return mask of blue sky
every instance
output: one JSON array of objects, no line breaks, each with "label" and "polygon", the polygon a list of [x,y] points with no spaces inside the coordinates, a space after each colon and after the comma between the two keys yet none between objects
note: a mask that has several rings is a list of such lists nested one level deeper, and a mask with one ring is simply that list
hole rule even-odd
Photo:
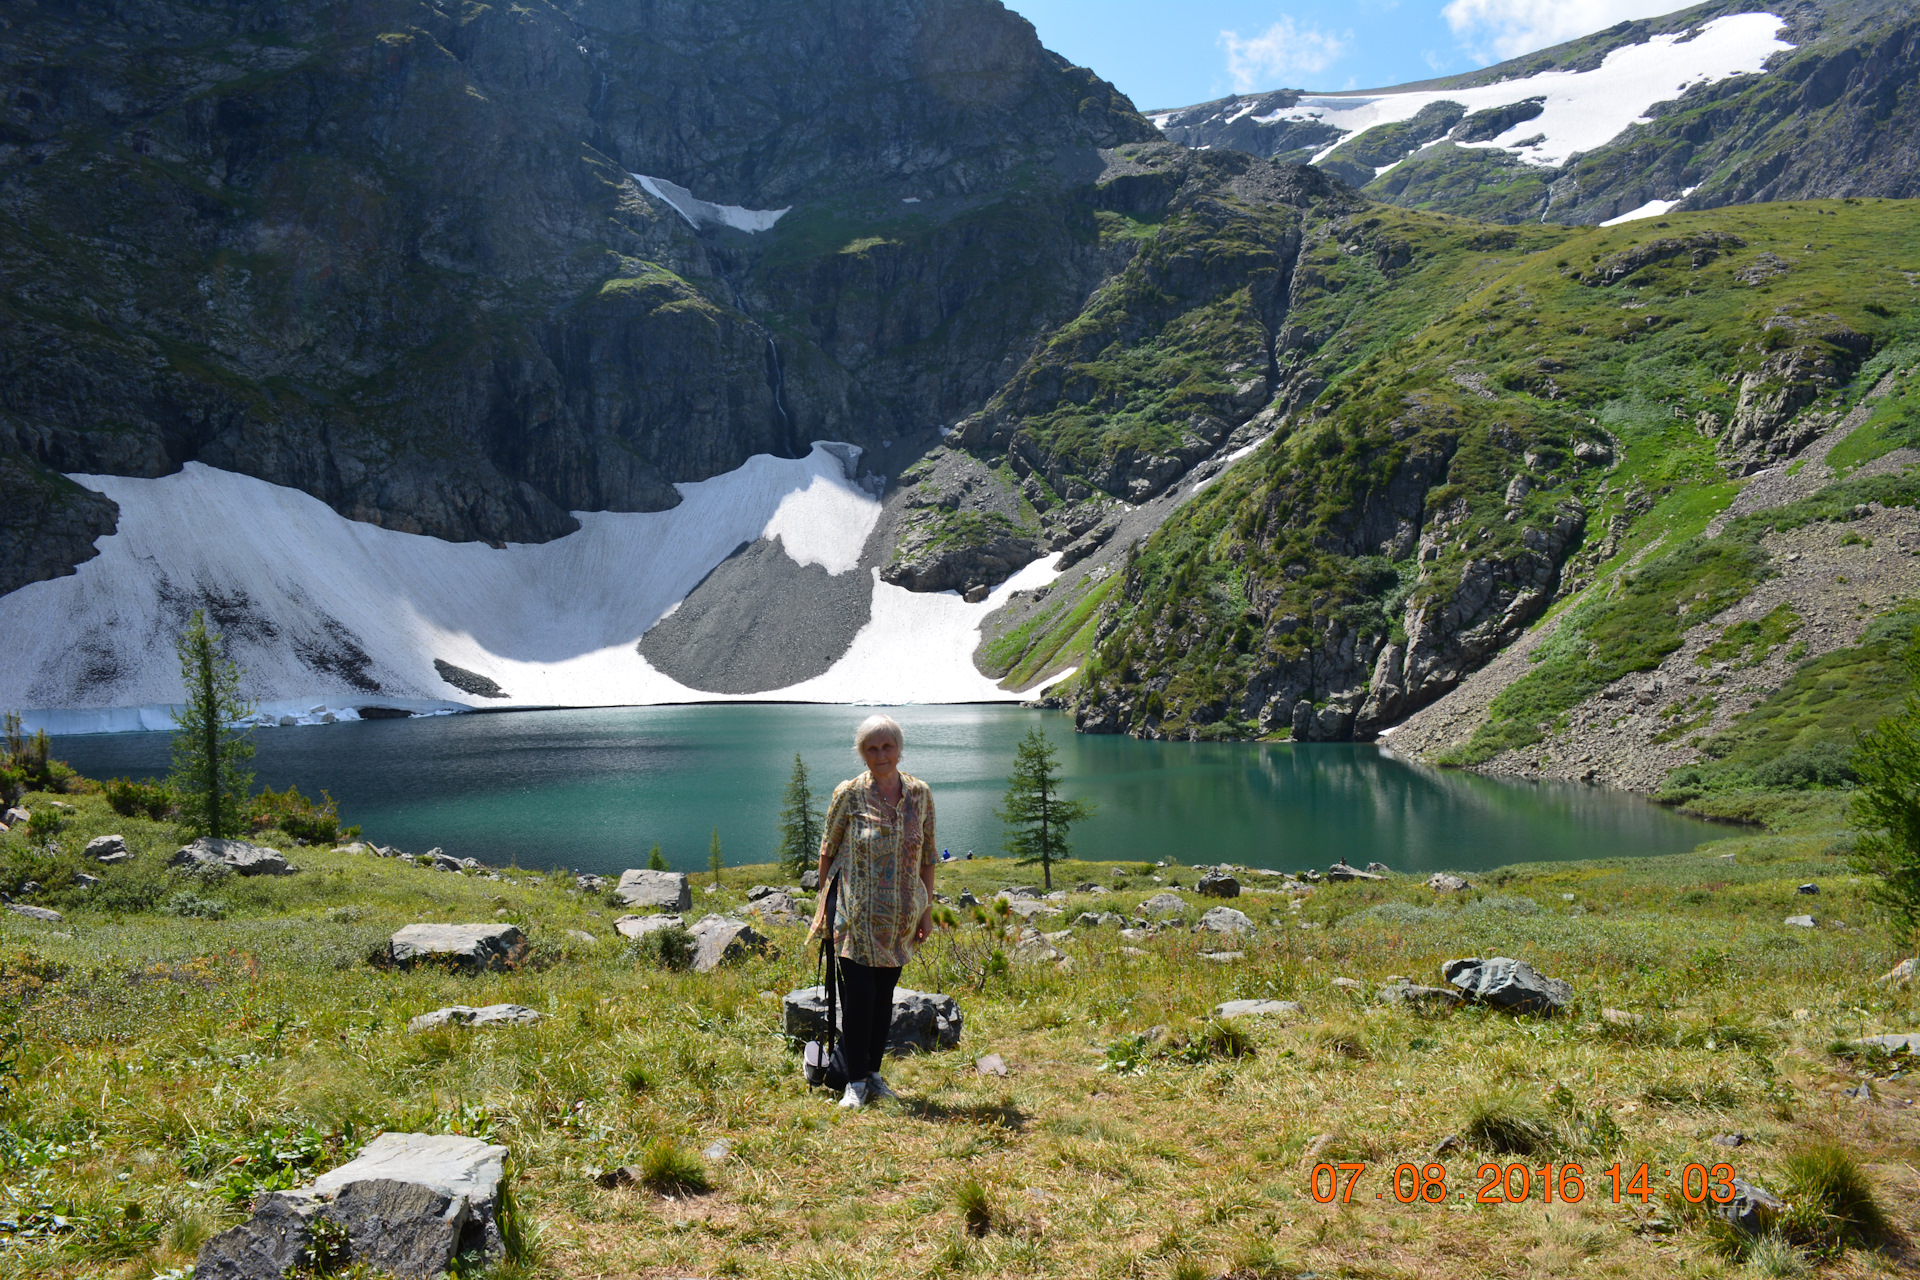
[{"label": "blue sky", "polygon": [[1687,4],[1663,0],[1287,0],[1003,0],[1035,25],[1045,45],[1111,80],[1143,109],[1182,106],[1228,95],[1283,87],[1333,89],[1385,87],[1479,68],[1631,19],[1677,11]]}]

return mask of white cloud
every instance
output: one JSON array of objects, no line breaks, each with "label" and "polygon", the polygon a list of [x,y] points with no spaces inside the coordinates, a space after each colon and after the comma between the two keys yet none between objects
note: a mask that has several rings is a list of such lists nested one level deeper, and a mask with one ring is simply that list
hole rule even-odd
[{"label": "white cloud", "polygon": [[1677,11],[1689,5],[1671,0],[1450,0],[1442,12],[1457,38],[1479,57],[1507,59],[1602,30],[1621,21],[1651,17]]},{"label": "white cloud", "polygon": [[1244,38],[1236,31],[1222,30],[1218,42],[1226,52],[1227,69],[1237,92],[1247,93],[1280,87],[1301,75],[1318,73],[1345,54],[1351,35],[1338,36],[1315,28],[1301,29],[1291,17],[1283,17],[1260,34]]}]

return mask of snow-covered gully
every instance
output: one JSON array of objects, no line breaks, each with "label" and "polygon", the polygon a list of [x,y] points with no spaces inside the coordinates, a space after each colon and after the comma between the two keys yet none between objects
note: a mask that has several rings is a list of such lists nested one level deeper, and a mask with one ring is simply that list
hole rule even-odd
[{"label": "snow-covered gully", "polygon": [[[421,712],[524,706],[597,706],[745,700],[882,703],[1012,701],[1026,695],[1000,688],[972,665],[981,622],[1014,591],[1052,581],[1054,557],[1034,563],[978,604],[951,593],[913,593],[882,582],[861,556],[881,516],[881,503],[847,475],[857,449],[820,442],[805,459],[754,456],[734,472],[678,487],[682,502],[656,513],[579,512],[580,531],[546,544],[452,543],[348,520],[306,493],[195,463],[160,479],[76,475],[120,505],[119,527],[73,575],[33,584],[0,598],[0,634],[7,637],[0,706],[26,709],[29,726],[70,733],[166,727],[182,687],[172,639],[192,608],[208,609],[247,674],[247,691],[276,723],[348,718],[367,705]],[[819,675],[783,688],[736,696],[689,688],[658,671],[636,650],[637,641],[736,549],[760,539],[775,540],[794,563],[872,578],[871,613],[844,653]],[[450,683],[442,666],[471,685],[492,681],[502,696],[480,697]]]}]

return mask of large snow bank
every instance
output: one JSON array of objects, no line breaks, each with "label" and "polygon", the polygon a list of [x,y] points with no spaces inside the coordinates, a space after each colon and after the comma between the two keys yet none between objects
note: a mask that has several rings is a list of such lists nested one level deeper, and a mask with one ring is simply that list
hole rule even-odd
[{"label": "large snow bank", "polygon": [[1655,35],[1646,42],[1614,49],[1597,68],[1587,71],[1552,71],[1478,87],[1398,93],[1307,95],[1289,109],[1254,118],[1262,123],[1315,118],[1349,132],[1313,158],[1316,163],[1346,142],[1378,125],[1408,120],[1431,103],[1454,100],[1472,112],[1543,97],[1543,114],[1517,124],[1491,140],[1458,145],[1504,148],[1534,135],[1544,135],[1539,143],[1516,152],[1524,161],[1548,167],[1561,167],[1574,154],[1592,150],[1614,139],[1658,102],[1673,100],[1695,86],[1762,71],[1769,56],[1793,46],[1776,38],[1784,20],[1766,12],[1723,16],[1706,23],[1691,40],[1682,33]]},{"label": "large snow bank", "polygon": [[664,179],[633,173],[634,178],[647,193],[669,204],[697,231],[709,226],[724,226],[749,233],[756,233],[771,229],[792,206],[776,210],[755,210],[737,206],[715,204],[695,197],[689,189]]},{"label": "large snow bank", "polygon": [[[313,723],[369,705],[429,712],[463,707],[630,705],[732,699],[687,688],[654,669],[635,649],[636,641],[740,544],[774,536],[798,563],[855,573],[881,504],[847,476],[849,446],[821,444],[802,460],[755,456],[734,472],[678,487],[681,505],[656,513],[578,513],[580,531],[543,545],[451,543],[347,520],[308,494],[197,464],[160,479],[75,475],[120,505],[119,527],[72,576],[35,583],[0,598],[0,707],[30,709],[29,724],[67,733],[167,727],[183,688],[171,640],[192,608],[208,609],[247,675],[247,691],[276,722]],[[979,605],[953,593],[912,593],[875,580],[872,618],[831,670],[799,686],[746,696],[751,700],[930,702],[1017,700],[972,666],[981,621],[1013,591],[1052,580],[1052,560],[1030,566]],[[509,696],[491,700],[465,694],[440,678],[435,658],[496,682]]]}]

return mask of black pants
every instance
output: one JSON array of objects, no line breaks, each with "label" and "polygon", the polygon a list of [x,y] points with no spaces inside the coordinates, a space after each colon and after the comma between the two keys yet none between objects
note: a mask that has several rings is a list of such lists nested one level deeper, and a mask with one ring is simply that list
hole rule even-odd
[{"label": "black pants", "polygon": [[841,1007],[841,1044],[850,1079],[860,1080],[880,1070],[890,1030],[892,999],[901,971],[900,967],[872,967],[841,958],[837,962],[839,973],[839,999]]}]

